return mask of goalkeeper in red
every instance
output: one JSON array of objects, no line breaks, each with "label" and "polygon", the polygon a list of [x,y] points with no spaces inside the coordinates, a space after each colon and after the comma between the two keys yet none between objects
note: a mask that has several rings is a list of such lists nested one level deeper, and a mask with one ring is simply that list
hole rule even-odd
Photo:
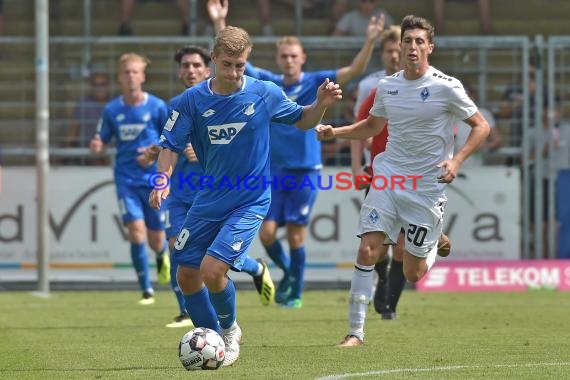
[{"label": "goalkeeper in red", "polygon": [[[349,331],[338,347],[362,346],[364,339],[364,324],[372,286],[374,265],[378,260],[383,245],[396,243],[400,229],[405,229],[405,248],[403,268],[407,280],[415,283],[420,280],[432,266],[438,253],[443,256],[449,255],[450,241],[442,234],[443,218],[446,203],[445,186],[454,180],[462,163],[479,147],[489,134],[489,125],[465,91],[460,81],[430,66],[428,59],[434,48],[434,28],[426,19],[409,14],[402,20],[401,29],[402,70],[379,81],[375,100],[368,119],[344,127],[318,126],[317,132],[319,139],[339,138],[362,139],[379,134],[388,121],[390,126],[389,138],[385,152],[376,156],[373,163],[374,174],[388,178],[395,176],[422,176],[417,181],[417,188],[413,190],[410,185],[383,190],[375,189],[373,185],[361,208],[360,214],[359,235],[361,239],[351,283],[349,302]],[[472,129],[464,146],[453,157],[453,127],[458,120],[464,120]]]}]

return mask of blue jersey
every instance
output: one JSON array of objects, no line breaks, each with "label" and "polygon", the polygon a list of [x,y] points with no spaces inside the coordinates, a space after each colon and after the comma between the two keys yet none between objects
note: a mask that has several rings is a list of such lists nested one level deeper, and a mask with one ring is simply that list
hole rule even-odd
[{"label": "blue jersey", "polygon": [[134,106],[125,103],[122,96],[115,98],[105,106],[100,124],[98,128],[98,132],[103,143],[108,144],[114,137],[117,150],[114,170],[115,180],[121,184],[138,186],[143,185],[148,186],[148,177],[156,171],[156,164],[144,168],[137,163],[136,157],[141,154],[137,149],[158,143],[162,127],[167,117],[167,107],[164,101],[155,96],[145,92],[143,104]]},{"label": "blue jersey", "polygon": [[264,218],[269,206],[271,186],[261,185],[261,181],[254,185],[246,186],[243,180],[255,178],[269,180],[269,132],[271,121],[293,124],[302,117],[303,107],[289,100],[275,84],[244,76],[242,87],[231,95],[218,95],[211,91],[211,79],[186,90],[165,126],[161,138],[161,146],[179,153],[183,150],[189,138],[205,173],[204,179],[208,183],[201,187],[190,210],[189,215],[208,220],[221,221],[237,209],[246,209]]},{"label": "blue jersey", "polygon": [[[305,132],[290,126],[275,125],[270,131],[271,151],[271,166],[274,173],[277,168],[294,169],[314,169],[322,167],[321,154],[321,143],[317,140],[315,130],[310,130]],[[328,78],[332,81],[336,81],[336,70],[328,70],[309,72],[302,72],[300,80],[292,85],[283,85],[283,75],[274,73],[270,71],[254,67],[248,63],[246,67],[246,74],[259,79],[270,81],[280,86],[289,99],[303,106],[311,104],[315,101],[318,87]]]},{"label": "blue jersey", "polygon": [[[193,202],[199,185],[200,176],[204,174],[203,168],[199,162],[195,161],[192,162],[188,160],[184,154],[180,154],[178,160],[171,177],[170,190],[170,196],[178,199],[190,204]],[[169,103],[169,112],[176,108],[176,106],[182,97],[183,93],[182,93],[172,98]]]}]

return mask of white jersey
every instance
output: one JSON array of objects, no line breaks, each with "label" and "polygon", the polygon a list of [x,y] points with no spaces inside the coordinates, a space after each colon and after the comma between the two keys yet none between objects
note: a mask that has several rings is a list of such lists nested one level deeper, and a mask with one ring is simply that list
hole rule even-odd
[{"label": "white jersey", "polygon": [[354,114],[357,118],[359,111],[362,104],[370,94],[372,90],[376,88],[378,84],[380,79],[386,77],[386,70],[381,70],[372,73],[363,78],[358,84],[358,88],[357,99],[354,108]]},{"label": "white jersey", "polygon": [[377,156],[373,164],[374,172],[386,175],[421,175],[417,189],[422,191],[436,193],[442,192],[445,186],[436,181],[442,170],[436,166],[443,161],[452,158],[454,145],[453,129],[459,120],[464,120],[472,116],[478,109],[466,93],[460,81],[441,72],[433,67],[429,67],[425,75],[416,80],[405,80],[403,70],[380,80],[374,104],[370,112],[371,115],[388,119],[390,127],[390,135],[385,152]]}]

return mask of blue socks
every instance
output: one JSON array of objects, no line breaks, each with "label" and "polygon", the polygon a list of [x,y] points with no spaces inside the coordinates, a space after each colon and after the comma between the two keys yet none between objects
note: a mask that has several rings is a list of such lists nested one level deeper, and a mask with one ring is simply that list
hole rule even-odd
[{"label": "blue socks", "polygon": [[138,278],[139,285],[142,291],[152,291],[152,287],[149,274],[148,265],[148,258],[146,248],[146,242],[139,244],[134,243],[130,243],[131,256],[132,262]]},{"label": "blue socks", "polygon": [[174,259],[172,253],[170,257],[171,266],[170,270],[171,278],[171,287],[176,297],[179,307],[181,314],[187,313],[185,305],[185,301],[184,296],[181,290],[178,285],[176,274],[177,276],[178,263]]},{"label": "blue socks", "polygon": [[[210,328],[221,335],[222,331],[215,311],[210,300],[209,290],[204,286],[200,291],[191,295],[185,295],[184,298],[185,304],[188,308],[186,310],[195,326]],[[235,288],[234,290],[234,302],[235,300]],[[235,301],[234,306],[235,308]]]},{"label": "blue socks", "polygon": [[256,260],[255,260],[248,256],[246,256],[246,258],[243,264],[242,269],[241,271],[247,273],[252,276],[256,276],[262,273],[258,273],[260,265],[260,263]]},{"label": "blue socks", "polygon": [[284,278],[289,277],[290,271],[290,260],[284,251],[280,242],[277,238],[271,245],[265,248],[268,255],[276,265],[278,267],[283,270],[284,274]]},{"label": "blue socks", "polygon": [[236,319],[236,293],[234,284],[232,280],[228,278],[227,286],[222,292],[216,293],[210,293],[210,301],[217,313],[220,325],[222,329],[227,329],[231,327]]},{"label": "blue socks", "polygon": [[300,299],[304,286],[304,272],[305,268],[306,254],[304,246],[296,249],[291,249],[290,277],[291,285],[291,290],[290,299]]}]

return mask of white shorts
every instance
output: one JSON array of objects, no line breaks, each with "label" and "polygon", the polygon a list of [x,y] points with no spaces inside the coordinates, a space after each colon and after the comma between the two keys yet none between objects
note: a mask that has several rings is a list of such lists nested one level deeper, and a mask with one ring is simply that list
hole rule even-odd
[{"label": "white shorts", "polygon": [[443,215],[447,200],[445,194],[423,194],[417,191],[395,190],[379,190],[372,188],[365,199],[360,211],[359,236],[365,233],[377,231],[384,232],[387,238],[384,244],[395,244],[401,229],[405,230],[405,248],[411,254],[420,258],[425,258],[438,242],[443,229]]}]

